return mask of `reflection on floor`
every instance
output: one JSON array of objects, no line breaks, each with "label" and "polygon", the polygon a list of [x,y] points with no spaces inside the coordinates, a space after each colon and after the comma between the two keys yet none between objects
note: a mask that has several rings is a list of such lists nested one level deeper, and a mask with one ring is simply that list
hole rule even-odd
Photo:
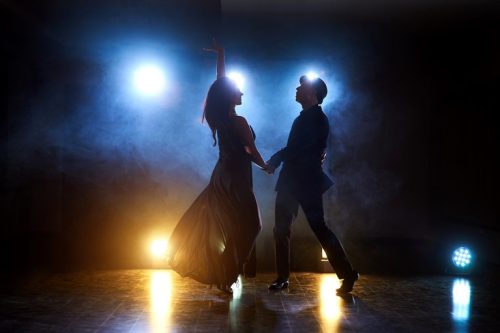
[{"label": "reflection on floor", "polygon": [[274,274],[260,274],[255,279],[240,279],[231,297],[189,279],[183,279],[174,272],[167,270],[127,270],[123,271],[104,271],[41,275],[10,282],[2,287],[0,306],[0,332],[248,332],[500,332],[500,326],[496,309],[499,287],[488,286],[483,281],[449,276],[437,277],[386,277],[367,275],[361,277],[351,296],[343,297],[336,296],[335,290],[340,284],[335,274],[297,273],[292,275],[290,289],[280,292],[268,292],[267,285],[273,278]]}]

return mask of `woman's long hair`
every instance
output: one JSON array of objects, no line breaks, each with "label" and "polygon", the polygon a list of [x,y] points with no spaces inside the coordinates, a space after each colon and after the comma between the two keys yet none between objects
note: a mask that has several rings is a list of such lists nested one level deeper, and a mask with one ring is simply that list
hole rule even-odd
[{"label": "woman's long hair", "polygon": [[228,77],[223,77],[217,79],[210,87],[206,97],[202,120],[206,120],[211,130],[214,141],[213,146],[217,144],[216,134],[218,130],[228,124],[230,108],[234,102],[234,99],[237,92],[237,87]]}]

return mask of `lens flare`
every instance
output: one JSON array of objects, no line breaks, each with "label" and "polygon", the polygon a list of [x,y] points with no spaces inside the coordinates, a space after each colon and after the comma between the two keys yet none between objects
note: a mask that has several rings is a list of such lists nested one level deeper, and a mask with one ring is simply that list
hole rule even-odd
[{"label": "lens flare", "polygon": [[306,75],[306,76],[309,80],[313,80],[319,77],[319,74],[313,71],[309,71]]},{"label": "lens flare", "polygon": [[151,246],[151,253],[154,258],[158,259],[165,258],[167,254],[168,243],[167,240],[163,239],[157,239],[152,241]]},{"label": "lens flare", "polygon": [[227,74],[227,76],[228,78],[235,82],[236,86],[241,90],[243,89],[245,81],[245,79],[241,73],[237,72],[231,72]]},{"label": "lens flare", "polygon": [[146,96],[153,96],[158,95],[164,91],[166,84],[166,79],[165,74],[162,69],[157,66],[153,65],[143,65],[138,68],[134,71],[133,79],[134,85],[138,92]]}]

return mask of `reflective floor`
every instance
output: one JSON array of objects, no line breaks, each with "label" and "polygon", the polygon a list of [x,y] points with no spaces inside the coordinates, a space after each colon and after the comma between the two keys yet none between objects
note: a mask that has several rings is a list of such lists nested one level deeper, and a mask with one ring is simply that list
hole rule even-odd
[{"label": "reflective floor", "polygon": [[29,278],[12,279],[2,284],[0,306],[0,332],[250,332],[500,332],[499,300],[499,287],[483,280],[472,280],[450,276],[436,277],[385,277],[369,275],[362,275],[351,296],[342,298],[335,295],[335,290],[340,284],[335,274],[297,273],[292,275],[290,288],[282,292],[268,292],[267,286],[274,274],[260,274],[255,279],[244,279],[235,287],[233,296],[228,296],[188,279],[182,279],[174,272],[167,270],[125,270],[36,275]]}]

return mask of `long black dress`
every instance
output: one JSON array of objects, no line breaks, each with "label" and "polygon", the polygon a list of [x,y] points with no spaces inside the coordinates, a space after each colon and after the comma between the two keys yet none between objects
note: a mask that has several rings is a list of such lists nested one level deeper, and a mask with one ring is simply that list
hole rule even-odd
[{"label": "long black dress", "polygon": [[252,169],[250,156],[246,152],[241,139],[236,132],[231,119],[231,123],[217,131],[219,150],[219,158],[211,176],[210,182],[183,215],[171,236],[169,244],[169,265],[182,276],[187,276],[205,284],[222,284],[231,285],[243,271],[243,266],[248,259],[253,249],[257,235],[261,228],[260,216],[252,187]]}]

